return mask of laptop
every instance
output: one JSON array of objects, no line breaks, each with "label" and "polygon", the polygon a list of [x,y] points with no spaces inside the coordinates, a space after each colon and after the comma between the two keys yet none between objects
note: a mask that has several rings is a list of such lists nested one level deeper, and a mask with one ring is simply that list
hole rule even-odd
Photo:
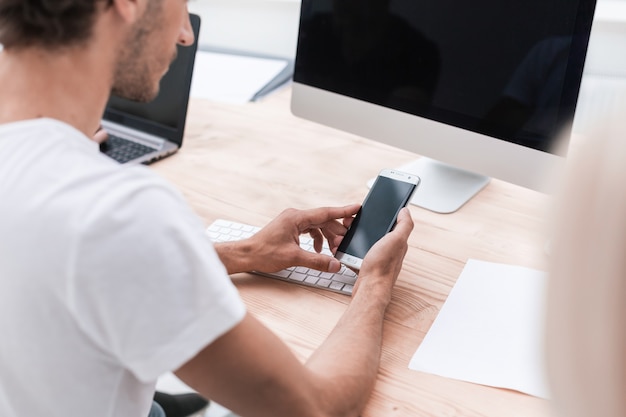
[{"label": "laptop", "polygon": [[178,55],[161,81],[159,94],[153,101],[146,103],[139,103],[112,95],[109,99],[101,123],[102,127],[108,132],[109,138],[100,146],[101,152],[123,164],[148,164],[175,153],[182,145],[194,65],[197,48],[200,25],[200,16],[193,14],[189,14],[196,41],[193,45],[184,47],[178,45]]}]

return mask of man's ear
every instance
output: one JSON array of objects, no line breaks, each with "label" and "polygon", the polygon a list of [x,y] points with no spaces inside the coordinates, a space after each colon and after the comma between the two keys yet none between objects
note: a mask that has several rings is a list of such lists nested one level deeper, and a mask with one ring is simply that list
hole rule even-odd
[{"label": "man's ear", "polygon": [[116,14],[126,22],[131,24],[138,20],[143,14],[147,6],[147,1],[159,1],[157,0],[112,0],[110,7],[115,10]]}]

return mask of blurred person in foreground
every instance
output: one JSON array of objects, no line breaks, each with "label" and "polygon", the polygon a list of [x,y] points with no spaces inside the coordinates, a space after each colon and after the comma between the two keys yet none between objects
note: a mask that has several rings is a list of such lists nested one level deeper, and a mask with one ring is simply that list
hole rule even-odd
[{"label": "blurred person in foreground", "polygon": [[615,117],[608,120],[573,149],[568,158],[568,170],[554,218],[555,236],[552,241],[550,277],[548,289],[547,348],[547,361],[553,399],[559,417],[626,417],[626,279],[626,127],[622,118]]}]

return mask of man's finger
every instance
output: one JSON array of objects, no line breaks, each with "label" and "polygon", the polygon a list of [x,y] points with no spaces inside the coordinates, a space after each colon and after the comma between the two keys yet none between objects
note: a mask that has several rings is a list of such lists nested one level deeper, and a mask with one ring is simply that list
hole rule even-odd
[{"label": "man's finger", "polygon": [[326,255],[309,252],[303,250],[300,258],[299,263],[303,266],[325,272],[329,272],[333,273],[338,272],[341,268],[341,264],[336,258]]},{"label": "man's finger", "polygon": [[409,209],[405,207],[400,211],[398,215],[397,222],[394,228],[394,232],[404,235],[407,239],[414,227],[414,225]]},{"label": "man's finger", "polygon": [[320,227],[331,220],[342,219],[353,216],[358,212],[360,205],[358,204],[354,204],[341,207],[324,207],[307,210],[302,212],[301,226],[304,228],[313,227]]},{"label": "man's finger", "polygon": [[94,134],[93,139],[94,141],[98,143],[102,143],[106,141],[108,138],[108,134],[104,129],[100,129]]}]

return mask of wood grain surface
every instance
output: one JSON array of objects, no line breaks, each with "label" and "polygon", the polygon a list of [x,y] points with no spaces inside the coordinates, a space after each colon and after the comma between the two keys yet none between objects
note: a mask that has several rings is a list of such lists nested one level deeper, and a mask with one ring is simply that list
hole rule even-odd
[{"label": "wood grain surface", "polygon": [[[361,202],[367,193],[366,182],[384,168],[395,167],[415,159],[417,155],[297,118],[289,110],[290,90],[288,86],[259,102],[231,105],[199,100],[191,100],[183,148],[176,154],[153,165],[153,169],[176,185],[206,224],[221,218],[262,226],[286,207],[308,208]],[[418,416],[450,416],[537,417],[550,416],[549,402],[520,393],[463,382],[409,370],[409,361],[433,322],[468,258],[545,269],[545,257],[547,196],[494,179],[479,195],[453,214],[441,215],[413,206],[411,211],[415,224],[403,270],[398,280],[386,318],[383,352],[377,385],[364,413],[365,417]],[[351,299],[347,296],[248,274],[237,274],[232,277],[250,311],[284,340],[299,358],[306,359],[331,330]]]}]

